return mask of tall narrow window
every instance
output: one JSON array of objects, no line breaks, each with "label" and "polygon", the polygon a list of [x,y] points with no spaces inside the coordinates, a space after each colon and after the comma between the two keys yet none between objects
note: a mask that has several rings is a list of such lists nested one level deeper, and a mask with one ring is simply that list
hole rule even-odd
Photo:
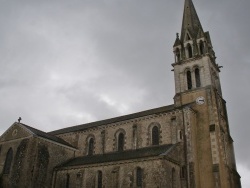
[{"label": "tall narrow window", "polygon": [[179,131],[179,139],[182,140],[183,138],[182,131]]},{"label": "tall narrow window", "polygon": [[200,41],[199,46],[201,56],[202,55],[204,55],[205,54],[204,43],[203,41]]},{"label": "tall narrow window", "polygon": [[133,125],[133,149],[137,149],[138,144],[137,141],[137,125]]},{"label": "tall narrow window", "polygon": [[186,168],[185,166],[182,166],[181,169],[180,177],[183,178],[185,178]]},{"label": "tall narrow window", "polygon": [[70,175],[68,173],[66,176],[66,188],[70,188]]},{"label": "tall narrow window", "polygon": [[102,152],[104,155],[105,151],[105,130],[104,130],[102,131],[101,131],[102,145]]},{"label": "tall narrow window", "polygon": [[179,48],[177,48],[176,53],[176,61],[179,62],[180,60],[180,52]]},{"label": "tall narrow window", "polygon": [[118,138],[118,151],[123,151],[124,149],[124,134],[123,133],[119,133]]},{"label": "tall narrow window", "polygon": [[94,149],[94,138],[90,138],[89,140],[88,147],[88,155],[93,155]]},{"label": "tall narrow window", "polygon": [[172,168],[172,188],[176,188],[176,177],[175,168]]},{"label": "tall narrow window", "polygon": [[200,76],[200,72],[198,68],[196,68],[195,71],[195,77],[196,83],[196,87],[200,87],[201,85]]},{"label": "tall narrow window", "polygon": [[188,90],[192,89],[192,78],[190,70],[189,72],[188,70],[186,74],[187,78],[187,84]]},{"label": "tall narrow window", "polygon": [[7,153],[5,162],[3,172],[3,174],[9,174],[10,172],[12,162],[13,158],[13,152],[12,148],[10,148]]},{"label": "tall narrow window", "polygon": [[101,188],[102,188],[102,171],[98,171],[98,181],[97,179],[98,183],[97,181],[98,186],[96,187]]},{"label": "tall narrow window", "polygon": [[143,178],[142,177],[142,170],[139,166],[136,170],[136,183],[137,187],[141,187],[140,188],[142,187]]},{"label": "tall narrow window", "polygon": [[192,58],[193,56],[192,48],[190,44],[188,42],[187,46],[188,54],[188,58]]},{"label": "tall narrow window", "polygon": [[152,130],[152,145],[159,145],[159,128],[156,126],[154,126]]}]

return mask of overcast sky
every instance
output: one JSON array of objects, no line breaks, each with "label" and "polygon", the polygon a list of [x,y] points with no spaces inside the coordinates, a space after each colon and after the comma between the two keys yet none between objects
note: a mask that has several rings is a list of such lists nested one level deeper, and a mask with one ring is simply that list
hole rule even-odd
[{"label": "overcast sky", "polygon": [[[172,48],[176,35],[181,29],[184,0],[49,0],[0,0],[0,135],[5,131],[21,116],[24,123],[44,131],[50,131],[70,126],[127,114],[172,104],[174,93],[174,81],[171,64],[175,61]],[[224,98],[227,102],[231,133],[234,141],[238,170],[242,178],[242,187],[250,187],[250,164],[249,134],[250,130],[249,120],[250,114],[250,81],[249,77],[250,65],[249,54],[250,34],[250,0],[193,0],[204,30],[209,31],[217,58],[217,63],[223,66],[220,76]]]}]

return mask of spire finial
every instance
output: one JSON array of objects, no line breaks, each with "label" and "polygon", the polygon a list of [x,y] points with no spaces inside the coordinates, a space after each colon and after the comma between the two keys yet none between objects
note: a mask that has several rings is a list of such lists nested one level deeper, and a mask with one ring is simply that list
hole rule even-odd
[{"label": "spire finial", "polygon": [[176,36],[176,38],[179,39],[179,33],[177,31]]}]

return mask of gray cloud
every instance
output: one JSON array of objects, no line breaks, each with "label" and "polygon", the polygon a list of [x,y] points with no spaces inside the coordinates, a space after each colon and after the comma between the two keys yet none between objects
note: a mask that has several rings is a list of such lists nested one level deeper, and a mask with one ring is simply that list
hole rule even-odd
[{"label": "gray cloud", "polygon": [[[23,122],[42,130],[47,131],[107,118],[166,105],[173,103],[174,89],[174,83],[171,64],[174,60],[172,50],[176,32],[180,32],[183,7],[183,1],[148,0],[128,1],[117,0],[95,1],[86,0],[35,1],[12,1],[0,0],[0,29],[0,93],[1,97],[0,108],[0,133],[4,132],[19,116],[23,117]],[[248,157],[250,153],[248,149],[250,126],[248,126],[248,116],[250,109],[250,104],[248,97],[250,90],[248,73],[250,66],[248,55],[250,39],[248,35],[250,31],[248,21],[250,14],[248,9],[250,2],[246,0],[238,1],[228,0],[194,1],[204,30],[209,30],[216,54],[218,63],[224,67],[221,73],[221,79],[224,98],[227,100],[228,111],[232,136],[235,142],[235,149],[238,163],[250,170],[250,161]],[[242,174],[244,181],[248,175]]]}]

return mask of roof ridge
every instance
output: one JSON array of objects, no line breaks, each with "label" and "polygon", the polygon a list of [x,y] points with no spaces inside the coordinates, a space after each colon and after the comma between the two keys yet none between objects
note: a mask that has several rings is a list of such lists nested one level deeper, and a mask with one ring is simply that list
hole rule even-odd
[{"label": "roof ridge", "polygon": [[61,129],[55,130],[56,131],[47,132],[53,135],[64,134],[64,133],[80,131],[90,128],[98,126],[105,125],[121,121],[127,121],[125,120],[141,117],[146,116],[148,115],[160,113],[165,111],[169,111],[175,109],[175,105],[173,103],[172,105],[164,106],[156,108],[138,112],[130,114],[120,116],[112,118],[101,120],[83,124],[72,126]]},{"label": "roof ridge", "polygon": [[89,156],[82,156],[71,159],[66,162],[61,164],[56,168],[64,167],[75,166],[91,164],[98,163],[104,163],[108,162],[121,161],[125,160],[142,158],[149,157],[161,157],[166,156],[163,154],[168,152],[167,151],[174,147],[177,144],[164,144],[166,145],[161,145],[155,146],[145,147],[137,149],[126,150],[121,152],[116,151],[102,154],[97,154]]}]

